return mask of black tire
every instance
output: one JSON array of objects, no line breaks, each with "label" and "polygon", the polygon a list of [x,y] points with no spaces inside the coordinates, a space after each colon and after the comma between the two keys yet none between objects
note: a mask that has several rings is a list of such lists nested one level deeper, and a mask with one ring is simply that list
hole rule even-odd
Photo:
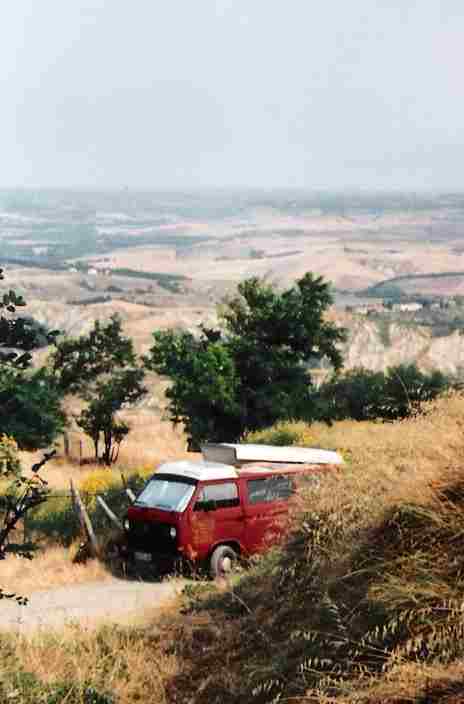
[{"label": "black tire", "polygon": [[213,579],[224,578],[230,575],[237,563],[238,556],[234,549],[227,545],[221,545],[214,550],[210,559],[210,573]]}]

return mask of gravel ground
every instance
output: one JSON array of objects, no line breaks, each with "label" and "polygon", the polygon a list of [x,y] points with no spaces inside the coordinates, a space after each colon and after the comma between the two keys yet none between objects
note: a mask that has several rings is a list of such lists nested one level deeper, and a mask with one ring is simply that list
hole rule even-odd
[{"label": "gravel ground", "polygon": [[0,603],[0,630],[14,630],[18,632],[28,632],[40,629],[60,628],[68,624],[77,623],[81,625],[90,625],[102,620],[117,622],[123,622],[145,610],[157,608],[179,594],[183,586],[181,580],[174,580],[158,583],[119,580],[115,579],[111,581],[89,583],[34,592],[28,595],[29,602],[25,607],[5,600]]}]

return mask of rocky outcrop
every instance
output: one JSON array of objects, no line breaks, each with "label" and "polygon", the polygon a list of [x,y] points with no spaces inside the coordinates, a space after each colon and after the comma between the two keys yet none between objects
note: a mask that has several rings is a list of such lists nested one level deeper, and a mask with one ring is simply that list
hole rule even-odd
[{"label": "rocky outcrop", "polygon": [[381,370],[393,365],[414,362],[423,370],[439,369],[447,373],[456,374],[464,370],[464,336],[457,331],[446,337],[433,337],[428,328],[379,320],[352,318],[343,320],[343,324],[348,330],[349,338],[344,349],[345,369],[361,366],[374,370]]}]

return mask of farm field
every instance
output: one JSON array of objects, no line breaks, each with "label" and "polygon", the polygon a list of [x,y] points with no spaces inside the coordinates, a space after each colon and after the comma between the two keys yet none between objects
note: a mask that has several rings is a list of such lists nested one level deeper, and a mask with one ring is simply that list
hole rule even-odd
[{"label": "farm field", "polygon": [[[458,194],[433,194],[363,193],[343,194],[249,191],[175,193],[39,191],[0,191],[0,266],[7,270],[8,284],[23,293],[28,303],[28,313],[44,324],[72,336],[88,332],[95,319],[107,319],[115,312],[121,316],[126,334],[134,339],[138,353],[147,352],[154,329],[179,328],[195,332],[200,324],[216,325],[218,302],[235,291],[240,280],[253,275],[263,276],[280,286],[287,286],[308,270],[322,276],[332,283],[335,302],[333,316],[351,330],[346,356],[348,366],[364,365],[374,369],[402,361],[417,361],[427,369],[435,365],[456,372],[464,362],[459,338],[429,339],[412,316],[403,316],[405,328],[385,334],[389,321],[380,325],[345,314],[345,307],[380,301],[390,284],[404,296],[449,297],[464,293],[464,199]],[[459,319],[449,313],[443,326],[437,313],[432,322],[441,335],[459,328]]]},{"label": "farm field", "polygon": [[[267,276],[284,285],[311,269],[329,279],[337,290],[355,292],[396,276],[464,270],[464,252],[461,244],[464,224],[464,200],[459,195],[342,194],[292,192],[162,193],[109,193],[0,191],[0,242],[2,246],[0,261],[11,268],[15,283],[28,287],[40,298],[51,299],[59,289],[68,299],[85,301],[97,295],[112,298],[137,295],[143,303],[164,305],[163,297],[169,295],[179,302],[215,301],[241,279],[253,275]],[[21,265],[33,266],[34,270],[21,270]],[[442,283],[441,292],[446,292],[446,284]]]}]

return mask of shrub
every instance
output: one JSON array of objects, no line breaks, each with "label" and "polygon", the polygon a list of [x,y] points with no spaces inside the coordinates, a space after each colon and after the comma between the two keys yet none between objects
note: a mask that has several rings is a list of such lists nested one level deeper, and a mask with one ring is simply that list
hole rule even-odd
[{"label": "shrub", "polygon": [[134,477],[145,481],[153,474],[155,470],[154,466],[151,464],[149,465],[144,465],[139,467],[132,471],[129,476],[130,478]]},{"label": "shrub", "polygon": [[0,685],[0,695],[2,701],[21,702],[21,704],[61,704],[65,702],[69,704],[114,704],[114,698],[110,695],[99,691],[91,685],[85,684],[79,684],[71,681],[48,684],[40,681],[36,676],[31,673],[20,670],[13,672],[7,672]]},{"label": "shrub", "polygon": [[287,421],[277,423],[269,429],[248,433],[245,437],[245,442],[250,443],[260,443],[278,446],[287,446],[300,444],[300,431],[298,424]]},{"label": "shrub", "polygon": [[394,420],[407,417],[421,412],[425,403],[432,400],[452,387],[454,383],[451,378],[436,370],[429,373],[421,371],[416,364],[403,364],[388,368],[385,372],[375,372],[361,367],[350,370],[342,374],[336,374],[323,383],[311,400],[307,413],[307,421],[318,419],[330,422],[351,418],[358,421],[375,420]]},{"label": "shrub", "polygon": [[112,489],[117,487],[121,492],[122,488],[122,483],[121,478],[115,476],[110,470],[101,468],[91,471],[80,483],[80,490],[89,506],[94,506],[96,502],[96,494],[105,494]]},{"label": "shrub", "polygon": [[67,547],[80,536],[80,527],[78,519],[72,505],[71,499],[67,496],[52,494],[45,503],[36,509],[29,512],[26,524],[29,535],[33,538],[39,537],[46,538],[51,541]]},{"label": "shrub", "polygon": [[16,441],[12,438],[4,434],[0,438],[0,477],[4,477],[8,475],[18,475],[21,471],[21,464],[18,455],[18,447]]},{"label": "shrub", "polygon": [[[123,488],[122,480],[106,469],[98,469],[90,473],[81,483],[79,488],[82,494],[82,499],[88,511],[93,526],[99,541],[104,542],[113,528],[106,515],[96,501],[96,494],[100,495],[115,514],[122,519],[126,512],[130,502]],[[80,537],[80,525],[72,504],[71,498],[67,495],[56,493],[51,495],[46,503],[31,511],[27,521],[27,529],[32,537],[42,537],[67,547]],[[126,485],[136,494],[140,492],[146,481],[148,476],[153,473],[153,468],[143,467],[125,477]]]}]

